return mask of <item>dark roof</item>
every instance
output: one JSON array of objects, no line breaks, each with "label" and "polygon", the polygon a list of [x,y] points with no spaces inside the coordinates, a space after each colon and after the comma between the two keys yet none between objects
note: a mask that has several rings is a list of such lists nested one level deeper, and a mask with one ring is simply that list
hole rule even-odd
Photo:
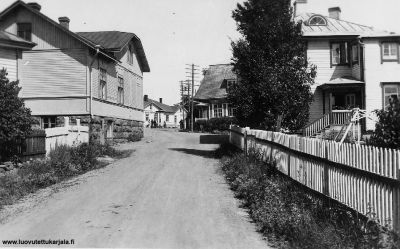
[{"label": "dark roof", "polygon": [[143,72],[150,72],[149,65],[141,42],[139,38],[133,33],[124,32],[116,31],[100,31],[96,32],[77,32],[77,34],[94,43],[101,45],[106,51],[111,52],[119,52],[132,40],[138,52],[139,61],[141,68]]},{"label": "dark roof", "polygon": [[[395,34],[391,32],[381,30],[377,30],[372,27],[367,26],[343,20],[341,20],[313,13],[303,13],[295,17],[297,21],[301,20],[303,23],[302,28],[303,36],[308,37],[318,37],[341,36],[351,36],[370,37],[374,37],[397,36],[400,34]],[[314,16],[321,16],[326,19],[328,25],[324,26],[318,26],[308,25],[308,20]]]},{"label": "dark roof", "polygon": [[[50,18],[39,11],[33,8],[24,2],[19,0],[12,4],[0,13],[0,19],[6,15],[12,12],[17,7],[21,6],[44,19],[65,32],[66,33],[71,36],[78,40],[87,46],[95,50],[97,49],[97,45],[100,45],[100,53],[104,56],[112,59],[118,61],[113,55],[109,53],[110,50],[103,46],[85,37],[71,31]],[[137,49],[140,63],[143,72],[150,72],[149,66],[140,40],[135,34],[127,33],[132,35],[131,36],[136,38],[134,41]]]},{"label": "dark roof", "polygon": [[148,107],[151,103],[152,104],[156,106],[164,112],[171,113],[175,113],[179,108],[180,107],[176,108],[176,106],[170,106],[159,102],[151,99],[146,100],[148,101],[144,101],[144,108]]},{"label": "dark roof", "polygon": [[231,70],[233,70],[233,66],[229,64],[219,64],[217,65],[210,65],[208,69],[205,72],[204,78],[201,82],[194,99],[199,100],[219,99],[226,98],[227,96],[226,88],[220,86],[227,80],[231,79],[235,79],[237,78],[236,74]]},{"label": "dark roof", "polygon": [[0,31],[0,46],[15,47],[16,47],[24,49],[30,49],[36,45],[35,43],[28,41],[13,34],[9,33],[5,31]]}]

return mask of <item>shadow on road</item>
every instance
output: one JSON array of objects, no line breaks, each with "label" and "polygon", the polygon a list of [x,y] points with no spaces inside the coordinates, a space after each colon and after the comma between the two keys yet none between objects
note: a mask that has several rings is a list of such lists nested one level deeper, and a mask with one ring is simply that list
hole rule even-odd
[{"label": "shadow on road", "polygon": [[219,135],[201,135],[200,138],[200,144],[221,144],[228,143],[229,141],[229,135],[221,135],[217,134]]},{"label": "shadow on road", "polygon": [[199,156],[207,158],[215,158],[214,151],[206,150],[189,149],[185,148],[169,148],[169,150],[171,150],[181,152],[187,154]]}]

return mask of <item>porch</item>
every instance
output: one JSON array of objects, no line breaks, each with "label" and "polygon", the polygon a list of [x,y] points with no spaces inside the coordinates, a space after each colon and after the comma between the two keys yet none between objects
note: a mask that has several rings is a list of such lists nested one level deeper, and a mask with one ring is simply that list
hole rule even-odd
[{"label": "porch", "polygon": [[[346,78],[338,78],[326,83],[318,86],[317,90],[322,91],[322,99],[319,99],[320,103],[316,103],[322,110],[322,116],[311,121],[303,130],[303,135],[308,136],[314,136],[328,129],[340,128],[346,125],[348,125],[352,116],[352,109],[355,108],[365,109],[365,94],[364,96],[365,83],[354,79]],[[364,122],[362,122],[362,130],[364,130]]]}]

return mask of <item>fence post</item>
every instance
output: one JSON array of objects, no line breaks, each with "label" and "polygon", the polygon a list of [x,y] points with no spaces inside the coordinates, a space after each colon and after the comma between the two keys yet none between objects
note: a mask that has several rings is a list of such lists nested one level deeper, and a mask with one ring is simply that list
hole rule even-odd
[{"label": "fence post", "polygon": [[64,127],[68,127],[69,125],[69,117],[64,117]]},{"label": "fence post", "polygon": [[[324,180],[323,190],[323,194],[327,195],[325,196],[330,196],[329,189],[329,168],[328,164],[324,163],[324,175],[323,182]],[[324,142],[322,142],[323,146],[324,146],[325,152],[324,158],[328,160],[329,149],[328,148],[328,144]]]},{"label": "fence post", "polygon": [[244,134],[244,151],[246,157],[247,155],[247,129],[245,129]]}]

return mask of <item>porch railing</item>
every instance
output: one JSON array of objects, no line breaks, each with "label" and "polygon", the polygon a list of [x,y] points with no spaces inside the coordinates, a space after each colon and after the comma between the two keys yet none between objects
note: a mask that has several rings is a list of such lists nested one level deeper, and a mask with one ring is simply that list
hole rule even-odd
[{"label": "porch railing", "polygon": [[303,129],[303,135],[306,136],[312,136],[332,125],[344,125],[348,123],[350,121],[352,110],[334,110],[329,113],[326,114],[319,119],[314,121]]}]

